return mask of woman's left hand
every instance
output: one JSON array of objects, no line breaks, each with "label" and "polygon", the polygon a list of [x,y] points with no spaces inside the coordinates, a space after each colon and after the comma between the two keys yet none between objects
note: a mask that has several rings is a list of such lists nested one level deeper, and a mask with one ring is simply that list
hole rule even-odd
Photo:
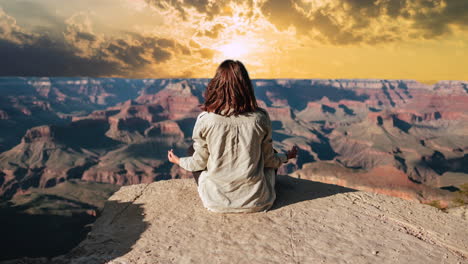
[{"label": "woman's left hand", "polygon": [[173,149],[170,149],[168,152],[168,160],[173,163],[178,165],[179,163],[179,157],[173,153]]}]

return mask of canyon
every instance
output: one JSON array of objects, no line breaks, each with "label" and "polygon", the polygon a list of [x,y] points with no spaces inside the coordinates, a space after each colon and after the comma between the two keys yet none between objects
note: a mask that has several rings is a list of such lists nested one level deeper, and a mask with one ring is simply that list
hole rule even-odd
[{"label": "canyon", "polygon": [[[300,148],[299,157],[281,168],[280,173],[321,181],[336,182],[351,186],[355,181],[365,188],[388,189],[402,197],[430,201],[439,197],[448,205],[448,194],[439,188],[456,189],[468,181],[468,81],[441,81],[431,86],[410,80],[346,79],[275,79],[271,80],[253,80],[258,103],[270,113],[276,150],[284,151],[295,144]],[[203,91],[210,79],[141,79],[137,80],[112,78],[34,78],[13,77],[0,79],[1,109],[0,194],[7,199],[26,193],[29,188],[48,188],[71,179],[124,185],[150,182],[167,179],[192,177],[190,173],[181,170],[167,161],[165,152],[172,147],[179,156],[184,156],[191,142],[191,133],[203,99]]]},{"label": "canyon", "polygon": [[[85,225],[93,222],[104,204],[96,201],[79,203],[84,194],[88,195],[92,188],[82,187],[92,183],[105,184],[97,196],[104,200],[120,186],[150,183],[163,180],[191,178],[191,174],[168,162],[167,150],[172,148],[177,155],[185,156],[190,145],[193,126],[203,101],[203,92],[210,79],[146,79],[90,78],[4,77],[0,80],[0,198],[11,208],[29,209],[40,206],[42,200],[66,202],[82,209]],[[258,104],[269,112],[272,121],[274,149],[284,151],[297,144],[300,154],[279,169],[279,174],[307,180],[389,195],[433,205],[443,210],[468,204],[468,81],[441,81],[430,85],[411,80],[351,79],[255,79],[253,83]],[[58,190],[71,183],[67,188],[81,190],[73,198]]]}]

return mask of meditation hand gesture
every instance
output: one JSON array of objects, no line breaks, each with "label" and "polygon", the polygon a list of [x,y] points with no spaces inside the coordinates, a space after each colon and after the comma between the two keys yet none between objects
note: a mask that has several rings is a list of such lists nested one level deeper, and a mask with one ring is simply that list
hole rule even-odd
[{"label": "meditation hand gesture", "polygon": [[295,158],[297,157],[298,147],[295,145],[294,145],[291,150],[287,151],[287,158],[290,159]]},{"label": "meditation hand gesture", "polygon": [[173,149],[170,149],[168,152],[168,157],[169,161],[175,164],[179,164],[179,157],[173,153]]}]

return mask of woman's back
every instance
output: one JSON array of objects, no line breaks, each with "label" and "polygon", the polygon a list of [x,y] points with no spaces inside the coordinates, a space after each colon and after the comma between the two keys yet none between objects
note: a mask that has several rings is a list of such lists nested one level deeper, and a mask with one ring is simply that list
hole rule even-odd
[{"label": "woman's back", "polygon": [[218,212],[254,212],[268,210],[273,203],[276,197],[274,189],[275,179],[275,173],[274,169],[279,167],[282,163],[287,161],[286,155],[281,153],[274,154],[271,137],[271,122],[266,110],[260,109],[254,112],[245,113],[235,116],[228,116],[220,115],[210,112],[202,112],[198,117],[193,131],[194,149],[194,156],[180,158],[180,167],[191,171],[204,170],[200,173],[198,191],[205,208]]},{"label": "woman's back", "polygon": [[197,118],[192,137],[194,151],[192,156],[179,158],[170,150],[168,154],[168,159],[189,171],[201,171],[198,180],[198,191],[205,207],[211,211],[222,212],[255,212],[267,210],[271,207],[276,197],[274,188],[275,182],[275,169],[297,154],[297,148],[293,148],[287,155],[283,153],[273,153],[271,121],[266,110],[258,107],[250,78],[247,71],[240,61],[226,60],[217,68],[214,78],[210,80],[204,93],[205,102],[201,106],[202,112]]}]

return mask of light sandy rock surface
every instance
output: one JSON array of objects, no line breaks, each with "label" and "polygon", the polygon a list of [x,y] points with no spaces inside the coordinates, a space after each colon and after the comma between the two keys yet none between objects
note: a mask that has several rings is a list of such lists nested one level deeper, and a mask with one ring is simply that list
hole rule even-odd
[{"label": "light sandy rock surface", "polygon": [[337,186],[288,177],[280,176],[278,182],[278,195],[276,203],[271,211],[251,214],[220,214],[207,211],[202,205],[196,191],[196,185],[192,179],[163,181],[147,184],[125,186],[111,196],[88,237],[68,254],[54,258],[48,263],[110,263],[114,264],[135,263],[425,263],[468,263],[468,221],[455,215],[451,215],[429,206],[393,197],[353,190]]},{"label": "light sandy rock surface", "polygon": [[463,205],[465,206],[462,206],[451,208],[447,210],[449,214],[455,215],[460,217],[464,219],[464,220],[468,220],[468,205]]}]

